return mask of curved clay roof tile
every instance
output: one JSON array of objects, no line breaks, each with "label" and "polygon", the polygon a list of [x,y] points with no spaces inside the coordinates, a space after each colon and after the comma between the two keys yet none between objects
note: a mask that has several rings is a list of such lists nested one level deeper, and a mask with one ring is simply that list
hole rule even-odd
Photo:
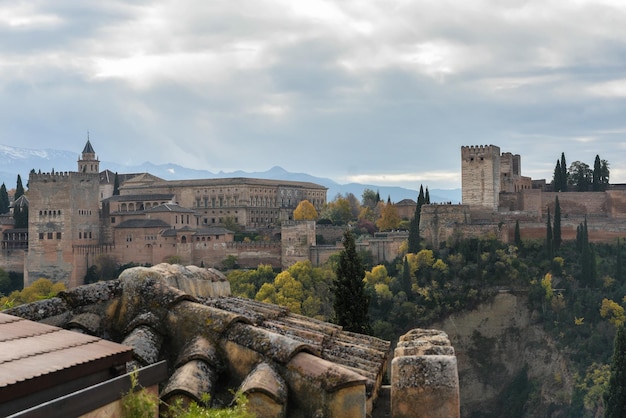
[{"label": "curved clay roof tile", "polygon": [[319,355],[319,350],[312,346],[284,335],[279,334],[265,329],[246,324],[235,324],[230,328],[226,337],[227,339],[264,355],[273,360],[283,364],[287,363],[297,354],[304,351],[315,355]]},{"label": "curved clay roof tile", "polygon": [[188,362],[195,360],[201,360],[203,361],[217,370],[222,370],[224,366],[218,354],[214,344],[206,338],[202,336],[195,336],[183,347],[179,354],[174,367],[177,368]]},{"label": "curved clay roof tile", "polygon": [[172,404],[178,397],[184,400],[192,400],[200,404],[204,394],[212,395],[218,376],[217,372],[210,366],[206,363],[200,360],[191,360],[175,370],[164,389],[161,392],[160,397],[165,403]]},{"label": "curved clay roof tile", "polygon": [[287,401],[287,386],[284,380],[269,364],[262,362],[257,365],[249,374],[241,385],[239,391],[245,395],[256,392],[262,392],[274,400],[277,404],[284,405]]},{"label": "curved clay roof tile", "polygon": [[126,337],[122,343],[124,345],[133,347],[134,352],[133,356],[141,363],[144,365],[148,365],[156,363],[159,358],[159,354],[163,340],[163,337],[150,327],[142,325],[136,328]]}]

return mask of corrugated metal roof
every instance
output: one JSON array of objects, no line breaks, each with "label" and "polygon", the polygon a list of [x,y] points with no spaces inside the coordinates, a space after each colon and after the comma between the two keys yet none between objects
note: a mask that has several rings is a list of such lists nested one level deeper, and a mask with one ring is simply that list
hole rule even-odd
[{"label": "corrugated metal roof", "polygon": [[0,399],[6,401],[38,392],[54,386],[61,385],[69,380],[108,370],[115,366],[122,365],[132,359],[132,348],[96,337],[71,331],[5,314],[0,312]]}]

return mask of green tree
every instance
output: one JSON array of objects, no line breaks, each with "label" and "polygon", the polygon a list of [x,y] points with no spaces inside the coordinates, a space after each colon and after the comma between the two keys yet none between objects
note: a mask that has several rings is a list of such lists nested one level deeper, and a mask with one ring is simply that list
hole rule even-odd
[{"label": "green tree", "polygon": [[605,412],[604,417],[609,418],[621,418],[626,417],[626,331],[623,325],[618,328],[614,341],[614,350],[611,365],[611,371],[608,390],[604,395],[605,405]]},{"label": "green tree", "polygon": [[601,173],[600,178],[601,186],[601,190],[605,190],[608,188],[610,176],[609,164],[607,160],[601,160]]},{"label": "green tree", "polygon": [[17,178],[16,190],[14,196],[14,201],[16,200],[25,193],[24,188],[22,184],[22,180],[20,175],[18,173]]},{"label": "green tree", "polygon": [[601,189],[601,178],[602,174],[601,172],[602,168],[601,165],[601,161],[599,155],[596,155],[595,158],[594,162],[594,166],[592,174],[592,191],[600,191]]},{"label": "green tree", "polygon": [[10,202],[6,187],[4,183],[0,186],[0,214],[5,214],[9,212],[10,206]]},{"label": "green tree", "polygon": [[548,207],[547,219],[546,232],[546,250],[548,259],[552,260],[553,256],[553,233],[551,221],[550,210]]},{"label": "green tree", "polygon": [[553,247],[554,251],[558,251],[560,247],[562,242],[561,219],[561,212],[559,200],[558,196],[556,196],[555,201],[554,223],[553,232]]},{"label": "green tree", "polygon": [[348,228],[344,233],[343,240],[344,250],[341,251],[336,269],[336,276],[334,282],[334,299],[335,322],[349,331],[361,333],[369,333],[370,329],[368,312],[369,306],[369,299],[365,293],[364,284],[365,269],[357,252],[354,237]]},{"label": "green tree", "polygon": [[352,219],[352,212],[350,207],[350,203],[347,198],[337,195],[334,201],[327,203],[320,216],[321,218],[326,219],[330,219],[334,223],[341,225],[341,224],[345,224]]},{"label": "green tree", "polygon": [[25,199],[21,199],[14,202],[13,209],[13,214],[14,224],[15,228],[28,228],[28,217],[29,215],[28,206],[24,200]]},{"label": "green tree", "polygon": [[569,178],[567,167],[566,160],[564,153],[562,152],[560,164],[561,170],[561,174],[560,179],[561,183],[560,187],[560,191],[565,192],[569,191],[568,190]]},{"label": "green tree", "polygon": [[375,209],[378,203],[379,197],[377,193],[370,189],[365,188],[363,192],[362,197],[362,206],[367,207],[373,210]]},{"label": "green tree", "polygon": [[563,191],[561,190],[562,184],[562,172],[559,159],[557,160],[553,176],[553,191],[558,192]]},{"label": "green tree", "polygon": [[519,220],[516,220],[514,236],[514,242],[518,249],[521,249],[523,245],[520,230]]},{"label": "green tree", "polygon": [[409,226],[408,247],[408,253],[417,253],[420,249],[420,243],[419,226],[421,218],[421,209],[422,205],[426,202],[426,196],[422,185],[420,185],[420,190],[418,195],[417,202],[414,215]]},{"label": "green tree", "polygon": [[120,194],[119,188],[120,186],[119,181],[119,177],[117,172],[115,172],[114,183],[113,191],[113,195],[115,196]]},{"label": "green tree", "polygon": [[593,172],[587,164],[579,161],[574,161],[570,166],[568,173],[569,184],[571,184],[576,191],[580,192],[589,191],[591,187],[592,183]]}]

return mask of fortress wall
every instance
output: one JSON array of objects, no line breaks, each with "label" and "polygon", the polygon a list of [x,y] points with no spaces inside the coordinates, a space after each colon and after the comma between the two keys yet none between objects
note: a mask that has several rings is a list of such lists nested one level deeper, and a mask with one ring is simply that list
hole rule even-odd
[{"label": "fortress wall", "polygon": [[[608,219],[588,219],[588,226],[589,240],[592,242],[614,242],[618,237],[622,238],[626,237],[626,224]],[[542,222],[520,223],[520,235],[523,240],[527,239],[544,241],[546,238],[546,221]],[[562,219],[561,234],[563,241],[576,240],[577,227],[584,221],[583,217],[569,219]],[[509,242],[514,242],[514,224],[509,226]]]},{"label": "fortress wall", "polygon": [[547,210],[548,206],[552,215],[554,214],[555,202],[556,196],[558,196],[562,216],[569,215],[577,215],[598,216],[607,217],[610,211],[608,195],[604,192],[542,192],[542,208],[541,217],[547,216]]},{"label": "fortress wall", "polygon": [[626,218],[626,190],[610,190],[606,192],[607,197],[607,201],[609,209],[609,216],[612,218]]},{"label": "fortress wall", "polygon": [[12,271],[20,273],[24,272],[25,254],[25,249],[6,249],[1,251],[0,252],[0,267],[7,272]]}]

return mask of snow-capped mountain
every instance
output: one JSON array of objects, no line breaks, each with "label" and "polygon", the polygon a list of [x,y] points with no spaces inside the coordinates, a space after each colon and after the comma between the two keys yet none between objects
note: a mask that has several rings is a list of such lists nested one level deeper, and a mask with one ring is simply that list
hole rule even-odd
[{"label": "snow-capped mountain", "polygon": [[[140,165],[128,166],[112,162],[100,161],[101,170],[108,169],[114,172],[123,173],[138,173],[147,172],[167,180],[174,180],[208,178],[244,177],[311,182],[322,185],[328,188],[327,199],[332,201],[337,194],[345,195],[350,192],[360,199],[365,189],[376,190],[385,201],[389,196],[394,203],[405,199],[417,200],[418,191],[406,188],[354,183],[346,184],[340,184],[328,178],[322,178],[303,173],[291,173],[277,166],[263,172],[248,172],[242,171],[213,173],[205,170],[190,169],[176,164],[154,164],[147,162]],[[22,178],[25,185],[31,170],[46,172],[75,171],[80,154],[73,152],[51,149],[38,150],[14,147],[0,144],[0,183],[5,183],[8,190],[15,187],[18,173]],[[431,202],[460,202],[461,196],[461,189],[430,189]]]}]

